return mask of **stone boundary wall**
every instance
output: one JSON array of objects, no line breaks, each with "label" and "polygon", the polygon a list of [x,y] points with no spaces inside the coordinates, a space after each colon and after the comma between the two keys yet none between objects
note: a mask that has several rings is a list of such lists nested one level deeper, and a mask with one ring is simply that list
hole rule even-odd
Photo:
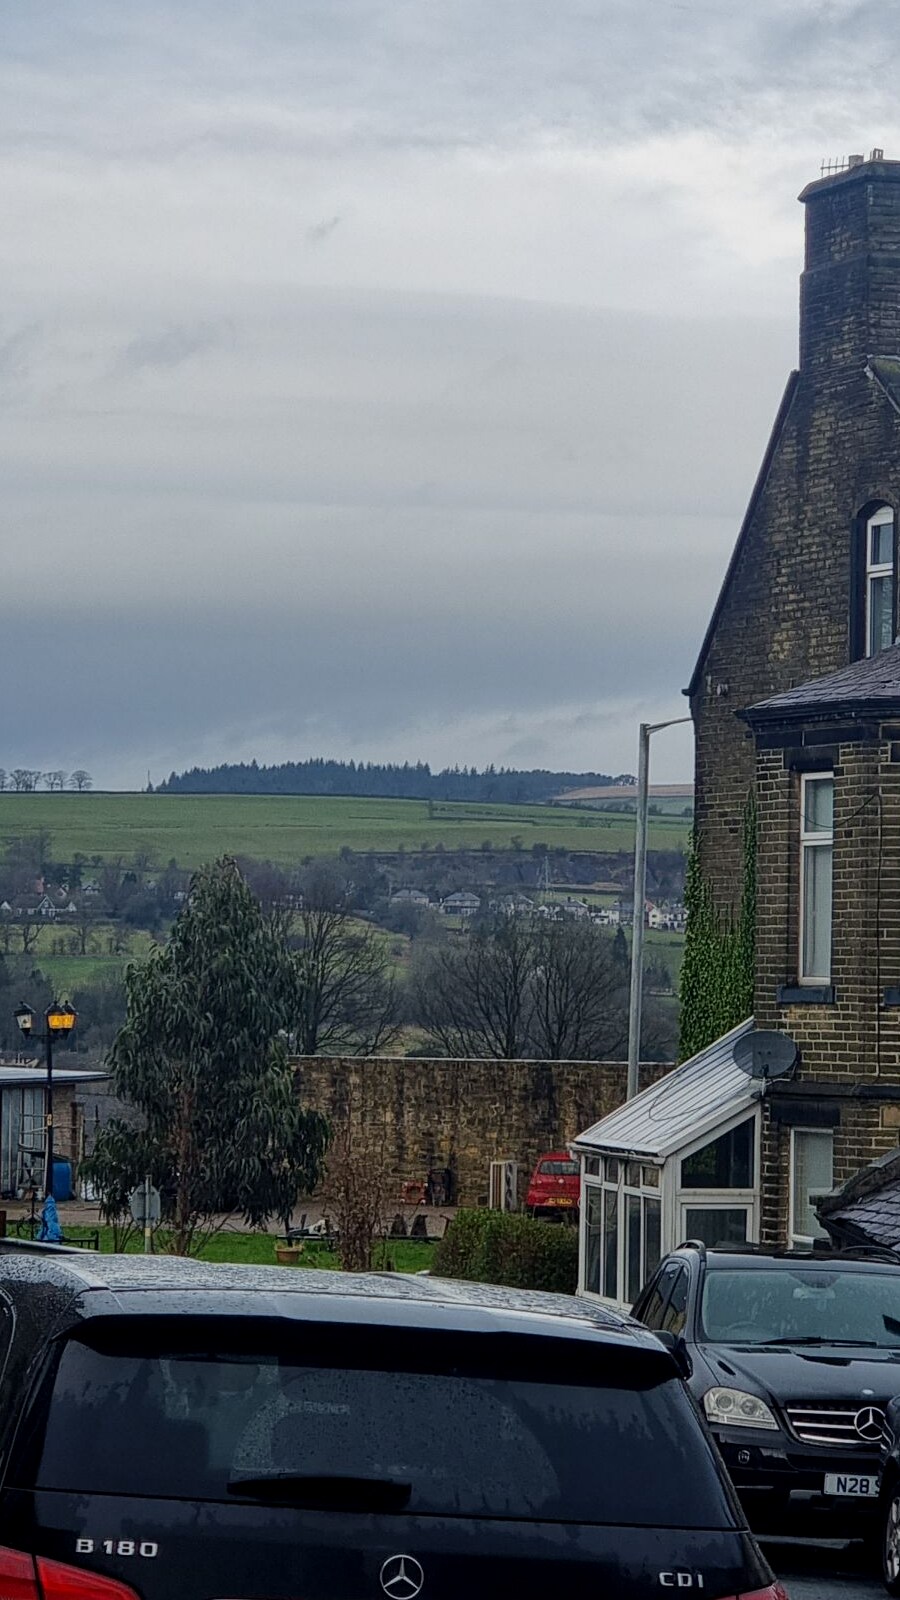
[{"label": "stone boundary wall", "polygon": [[[389,1184],[399,1197],[402,1184],[424,1182],[431,1170],[452,1172],[455,1204],[476,1205],[487,1200],[490,1161],[513,1159],[520,1164],[520,1184],[524,1184],[540,1153],[562,1147],[624,1101],[626,1070],[624,1062],[559,1062],[427,1059],[388,1057],[313,1057],[294,1061],[298,1095],[304,1107],[324,1113],[337,1133],[350,1125],[353,1147],[383,1149]],[[642,1087],[654,1081],[670,1068],[655,1064],[642,1067]]]}]

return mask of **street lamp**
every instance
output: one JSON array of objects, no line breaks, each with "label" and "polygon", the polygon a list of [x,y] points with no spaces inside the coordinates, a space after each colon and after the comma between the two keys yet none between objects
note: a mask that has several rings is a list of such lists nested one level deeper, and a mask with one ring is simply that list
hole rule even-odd
[{"label": "street lamp", "polygon": [[638,1093],[642,1011],[644,922],[649,791],[649,751],[651,735],[666,728],[692,721],[689,716],[650,725],[640,724],[636,809],[632,954],[629,1007],[629,1024],[626,1099],[631,1099]]},{"label": "street lamp", "polygon": [[[47,1078],[45,1132],[45,1173],[44,1190],[46,1196],[52,1196],[53,1188],[54,1128],[53,1105],[53,1065],[52,1048],[54,1039],[67,1038],[76,1024],[77,1015],[71,1005],[56,1003],[51,1005],[45,1013],[42,1039],[44,1043]],[[23,1002],[14,1013],[16,1023],[25,1040],[32,1038],[36,1014],[32,1008]]]}]

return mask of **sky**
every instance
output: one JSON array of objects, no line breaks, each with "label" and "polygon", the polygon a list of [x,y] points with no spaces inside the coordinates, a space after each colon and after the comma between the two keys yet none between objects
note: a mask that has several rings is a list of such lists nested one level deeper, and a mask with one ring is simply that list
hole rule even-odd
[{"label": "sky", "polygon": [[[332,757],[634,771],[638,721],[676,718],[795,352],[803,215],[795,197],[827,157],[900,147],[894,80],[900,19],[869,0],[489,0],[108,0],[0,0],[0,766],[88,768],[97,786],[134,789],[192,764]],[[675,728],[654,741],[653,778],[668,782],[691,776],[690,731]]]}]

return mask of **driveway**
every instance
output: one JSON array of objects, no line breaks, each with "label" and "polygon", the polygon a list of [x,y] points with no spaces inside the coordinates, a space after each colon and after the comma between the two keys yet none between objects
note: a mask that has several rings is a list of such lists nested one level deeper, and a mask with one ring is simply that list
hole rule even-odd
[{"label": "driveway", "polygon": [[786,1586],[790,1600],[877,1600],[886,1600],[886,1595],[871,1558],[866,1560],[858,1546],[829,1545],[819,1544],[814,1546],[796,1545],[779,1542],[765,1542],[764,1549],[773,1569]]}]

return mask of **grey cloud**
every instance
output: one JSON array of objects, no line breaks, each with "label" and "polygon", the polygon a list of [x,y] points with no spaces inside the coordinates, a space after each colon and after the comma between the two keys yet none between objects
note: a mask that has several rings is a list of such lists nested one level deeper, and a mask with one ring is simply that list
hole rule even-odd
[{"label": "grey cloud", "polygon": [[317,244],[325,241],[335,230],[340,224],[342,220],[340,216],[336,215],[311,226],[307,229],[306,236],[310,243]]},{"label": "grey cloud", "polygon": [[[200,760],[315,753],[631,766],[637,717],[675,714],[794,353],[801,219],[792,197],[826,150],[857,141],[861,104],[880,144],[900,135],[889,75],[876,71],[897,40],[896,18],[873,0],[761,0],[753,7],[616,0],[330,0],[121,4],[53,0],[0,11],[0,198],[6,223],[0,277],[0,446],[4,462],[4,580],[0,598],[0,762],[87,764],[115,783]],[[21,597],[40,597],[44,627],[38,647]]]},{"label": "grey cloud", "polygon": [[170,326],[155,333],[142,335],[130,341],[122,352],[121,365],[124,370],[135,372],[147,367],[168,369],[176,367],[196,355],[201,354],[222,343],[228,337],[229,329],[221,325],[201,323],[191,326]]}]

